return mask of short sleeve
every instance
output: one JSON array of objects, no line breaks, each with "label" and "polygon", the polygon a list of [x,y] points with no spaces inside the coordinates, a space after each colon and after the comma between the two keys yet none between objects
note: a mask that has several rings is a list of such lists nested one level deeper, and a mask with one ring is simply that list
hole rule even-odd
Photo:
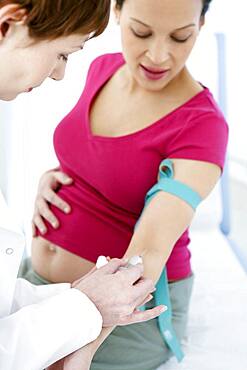
[{"label": "short sleeve", "polygon": [[216,164],[223,170],[226,154],[228,139],[228,126],[222,114],[219,110],[212,110],[214,109],[202,112],[199,112],[189,119],[174,138],[169,142],[167,150],[167,158],[173,158],[188,159],[209,162]]},{"label": "short sleeve", "polygon": [[116,66],[123,63],[123,57],[121,53],[107,53],[109,54],[104,54],[97,57],[91,62],[87,75],[87,82],[93,83],[97,84],[102,82],[108,74],[109,73],[116,68]]}]

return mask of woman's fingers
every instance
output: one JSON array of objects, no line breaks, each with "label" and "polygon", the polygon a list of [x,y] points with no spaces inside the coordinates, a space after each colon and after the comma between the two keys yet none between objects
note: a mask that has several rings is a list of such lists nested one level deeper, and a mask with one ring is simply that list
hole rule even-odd
[{"label": "woman's fingers", "polygon": [[69,185],[74,181],[69,176],[62,172],[53,170],[45,173],[41,178],[39,185],[38,194],[35,203],[35,209],[33,218],[32,223],[32,230],[33,236],[36,236],[36,226],[43,235],[48,231],[44,221],[47,221],[55,229],[59,227],[59,221],[52,211],[50,209],[50,204],[51,204],[67,214],[71,211],[70,205],[57,195],[56,192],[61,185]]},{"label": "woman's fingers", "polygon": [[41,196],[47,201],[58,208],[65,213],[69,213],[71,210],[71,209],[70,205],[57,195],[51,188],[48,188],[42,192]]},{"label": "woman's fingers", "polygon": [[[37,213],[36,213],[33,218],[33,224],[37,227],[41,234],[43,234],[43,235],[47,232],[47,228],[41,216]],[[35,233],[36,235],[36,232]]]},{"label": "woman's fingers", "polygon": [[54,170],[53,175],[57,182],[63,185],[68,185],[72,184],[73,180],[73,179],[63,172],[59,171],[55,171]]},{"label": "woman's fingers", "polygon": [[36,208],[37,206],[36,213],[40,216],[50,224],[54,228],[58,228],[59,224],[59,222],[55,215],[52,212],[49,207],[49,206],[46,201],[42,198],[40,198],[36,203]]},{"label": "woman's fingers", "polygon": [[32,226],[31,224],[32,228],[32,237],[36,237],[36,227],[33,221],[32,222]]}]

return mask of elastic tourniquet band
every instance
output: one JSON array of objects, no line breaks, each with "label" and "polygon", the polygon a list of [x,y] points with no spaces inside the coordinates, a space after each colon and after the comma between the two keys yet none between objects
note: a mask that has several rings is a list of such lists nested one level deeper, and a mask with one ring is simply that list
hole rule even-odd
[{"label": "elastic tourniquet band", "polygon": [[[172,161],[166,159],[161,162],[159,169],[159,180],[148,192],[145,199],[145,208],[156,194],[160,191],[167,192],[176,196],[183,200],[195,210],[201,201],[202,200],[199,194],[183,183],[173,179],[174,174],[173,169]],[[168,286],[168,282],[166,268],[164,268],[156,286],[156,290],[154,294],[155,305],[166,305],[168,309],[158,317],[158,323],[161,334],[165,342],[176,357],[179,362],[183,359],[184,355],[172,325],[172,310]],[[141,308],[145,311],[145,306]]]},{"label": "elastic tourniquet band", "polygon": [[175,180],[173,177],[174,175],[172,161],[167,159],[161,162],[159,169],[159,179],[157,183],[150,189],[146,196],[146,202],[148,202],[152,199],[150,197],[159,191],[163,191],[174,195],[178,197],[184,201],[188,204],[195,210],[202,200],[199,194],[188,186],[179,181]]}]

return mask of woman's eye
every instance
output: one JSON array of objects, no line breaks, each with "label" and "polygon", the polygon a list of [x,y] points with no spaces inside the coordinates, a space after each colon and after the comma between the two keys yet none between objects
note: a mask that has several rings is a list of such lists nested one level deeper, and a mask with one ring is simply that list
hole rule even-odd
[{"label": "woman's eye", "polygon": [[140,38],[144,38],[142,39],[147,38],[151,36],[151,33],[141,33],[137,32],[132,29],[133,34],[137,37]]},{"label": "woman's eye", "polygon": [[172,36],[171,35],[172,40],[178,43],[184,43],[189,39],[191,35],[185,38],[179,38]]}]

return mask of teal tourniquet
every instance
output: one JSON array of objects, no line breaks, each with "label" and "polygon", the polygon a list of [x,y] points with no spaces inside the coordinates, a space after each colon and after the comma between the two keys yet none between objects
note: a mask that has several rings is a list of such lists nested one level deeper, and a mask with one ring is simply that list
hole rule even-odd
[{"label": "teal tourniquet", "polygon": [[[166,269],[165,267],[156,286],[156,290],[154,294],[155,305],[167,305],[167,310],[158,317],[158,323],[161,334],[165,342],[180,363],[184,356],[180,343],[172,326],[172,310],[169,293]],[[173,179],[173,166],[171,160],[166,159],[161,162],[159,169],[159,180],[148,192],[145,199],[145,208],[154,196],[160,191],[167,192],[176,196],[183,200],[195,210],[201,201],[200,195],[186,185],[178,181]],[[145,306],[141,308],[145,310]]]}]

